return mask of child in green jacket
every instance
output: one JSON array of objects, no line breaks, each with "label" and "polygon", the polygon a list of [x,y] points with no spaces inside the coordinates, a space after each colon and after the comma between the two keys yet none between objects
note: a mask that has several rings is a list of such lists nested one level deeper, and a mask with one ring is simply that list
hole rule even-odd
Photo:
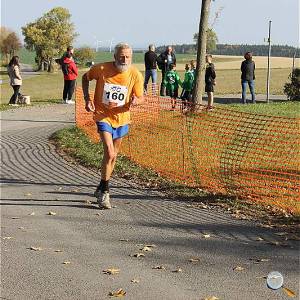
[{"label": "child in green jacket", "polygon": [[171,100],[172,110],[174,110],[176,105],[176,100],[178,97],[178,89],[179,85],[182,86],[182,83],[180,79],[178,74],[175,69],[175,65],[174,64],[170,64],[169,69],[166,73],[165,76],[163,83],[163,85],[166,89],[166,91],[167,95],[171,97]]},{"label": "child in green jacket", "polygon": [[185,67],[185,71],[186,69],[184,80],[182,84],[182,88],[183,88],[181,95],[182,102],[183,106],[183,108],[186,108],[189,101],[190,103],[192,96],[192,92],[194,84],[194,73],[191,67],[191,64],[186,64]]}]

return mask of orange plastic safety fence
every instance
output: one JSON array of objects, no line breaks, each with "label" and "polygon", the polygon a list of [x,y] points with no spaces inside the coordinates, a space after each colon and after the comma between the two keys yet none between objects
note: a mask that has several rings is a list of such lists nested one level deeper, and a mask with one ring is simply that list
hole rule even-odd
[{"label": "orange plastic safety fence", "polygon": [[[196,113],[185,113],[179,100],[175,110],[171,110],[171,99],[154,96],[145,96],[145,103],[132,109],[131,114],[132,121],[129,136],[124,139],[121,152],[140,165],[150,168],[167,178],[192,187],[200,187],[211,192],[237,196],[243,198],[262,201],[270,205],[275,205],[293,212],[300,212],[299,199],[300,174],[299,157],[299,119],[269,116],[247,113],[219,106],[209,111],[200,106]],[[86,132],[94,141],[98,141],[99,137],[91,113],[85,112],[82,90],[76,89],[76,124]]]}]

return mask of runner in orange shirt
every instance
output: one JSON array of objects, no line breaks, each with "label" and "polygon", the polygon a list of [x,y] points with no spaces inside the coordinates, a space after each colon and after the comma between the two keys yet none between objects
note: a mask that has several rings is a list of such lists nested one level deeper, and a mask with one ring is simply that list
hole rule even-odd
[{"label": "runner in orange shirt", "polygon": [[[104,148],[104,154],[101,167],[101,181],[95,193],[100,208],[111,209],[109,190],[109,181],[115,165],[118,152],[119,152],[123,137],[128,134],[130,119],[130,106],[139,104],[143,102],[143,79],[142,75],[135,67],[131,65],[132,59],[132,49],[127,43],[121,43],[116,45],[114,55],[115,61],[95,65],[86,73],[82,76],[82,85],[86,106],[86,110],[94,113],[94,117]],[[93,100],[90,99],[89,92],[89,81],[96,80],[96,86]]]}]

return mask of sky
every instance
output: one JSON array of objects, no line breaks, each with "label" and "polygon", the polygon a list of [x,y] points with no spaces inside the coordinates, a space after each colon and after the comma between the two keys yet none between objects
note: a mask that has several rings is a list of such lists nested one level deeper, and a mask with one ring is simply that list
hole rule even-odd
[{"label": "sky", "polygon": [[[67,8],[72,15],[71,20],[75,25],[76,31],[79,35],[74,43],[74,46],[96,46],[96,40],[101,47],[110,45],[111,39],[113,44],[120,42],[127,42],[136,48],[143,48],[152,43],[159,45],[193,43],[193,34],[198,31],[201,5],[201,0],[175,0],[171,1],[153,0],[129,0],[125,1],[119,0],[86,0],[82,1],[76,0],[1,0],[1,25],[14,30],[22,40],[21,27],[35,20],[51,9],[59,6]],[[272,19],[272,44],[285,44],[298,47],[300,42],[299,31],[300,0],[216,0],[211,3],[210,20],[211,26],[216,12],[220,12],[216,22],[213,27],[217,34],[219,43],[242,44],[264,44],[268,34],[268,22]]]}]

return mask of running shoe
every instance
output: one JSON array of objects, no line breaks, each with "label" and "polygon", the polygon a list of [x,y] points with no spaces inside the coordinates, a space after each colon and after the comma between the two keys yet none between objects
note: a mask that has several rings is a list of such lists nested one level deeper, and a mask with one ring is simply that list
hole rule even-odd
[{"label": "running shoe", "polygon": [[103,192],[105,193],[100,193],[100,195],[97,199],[97,200],[99,207],[99,208],[104,209],[111,209],[112,207],[110,203],[110,197],[109,192]]}]

